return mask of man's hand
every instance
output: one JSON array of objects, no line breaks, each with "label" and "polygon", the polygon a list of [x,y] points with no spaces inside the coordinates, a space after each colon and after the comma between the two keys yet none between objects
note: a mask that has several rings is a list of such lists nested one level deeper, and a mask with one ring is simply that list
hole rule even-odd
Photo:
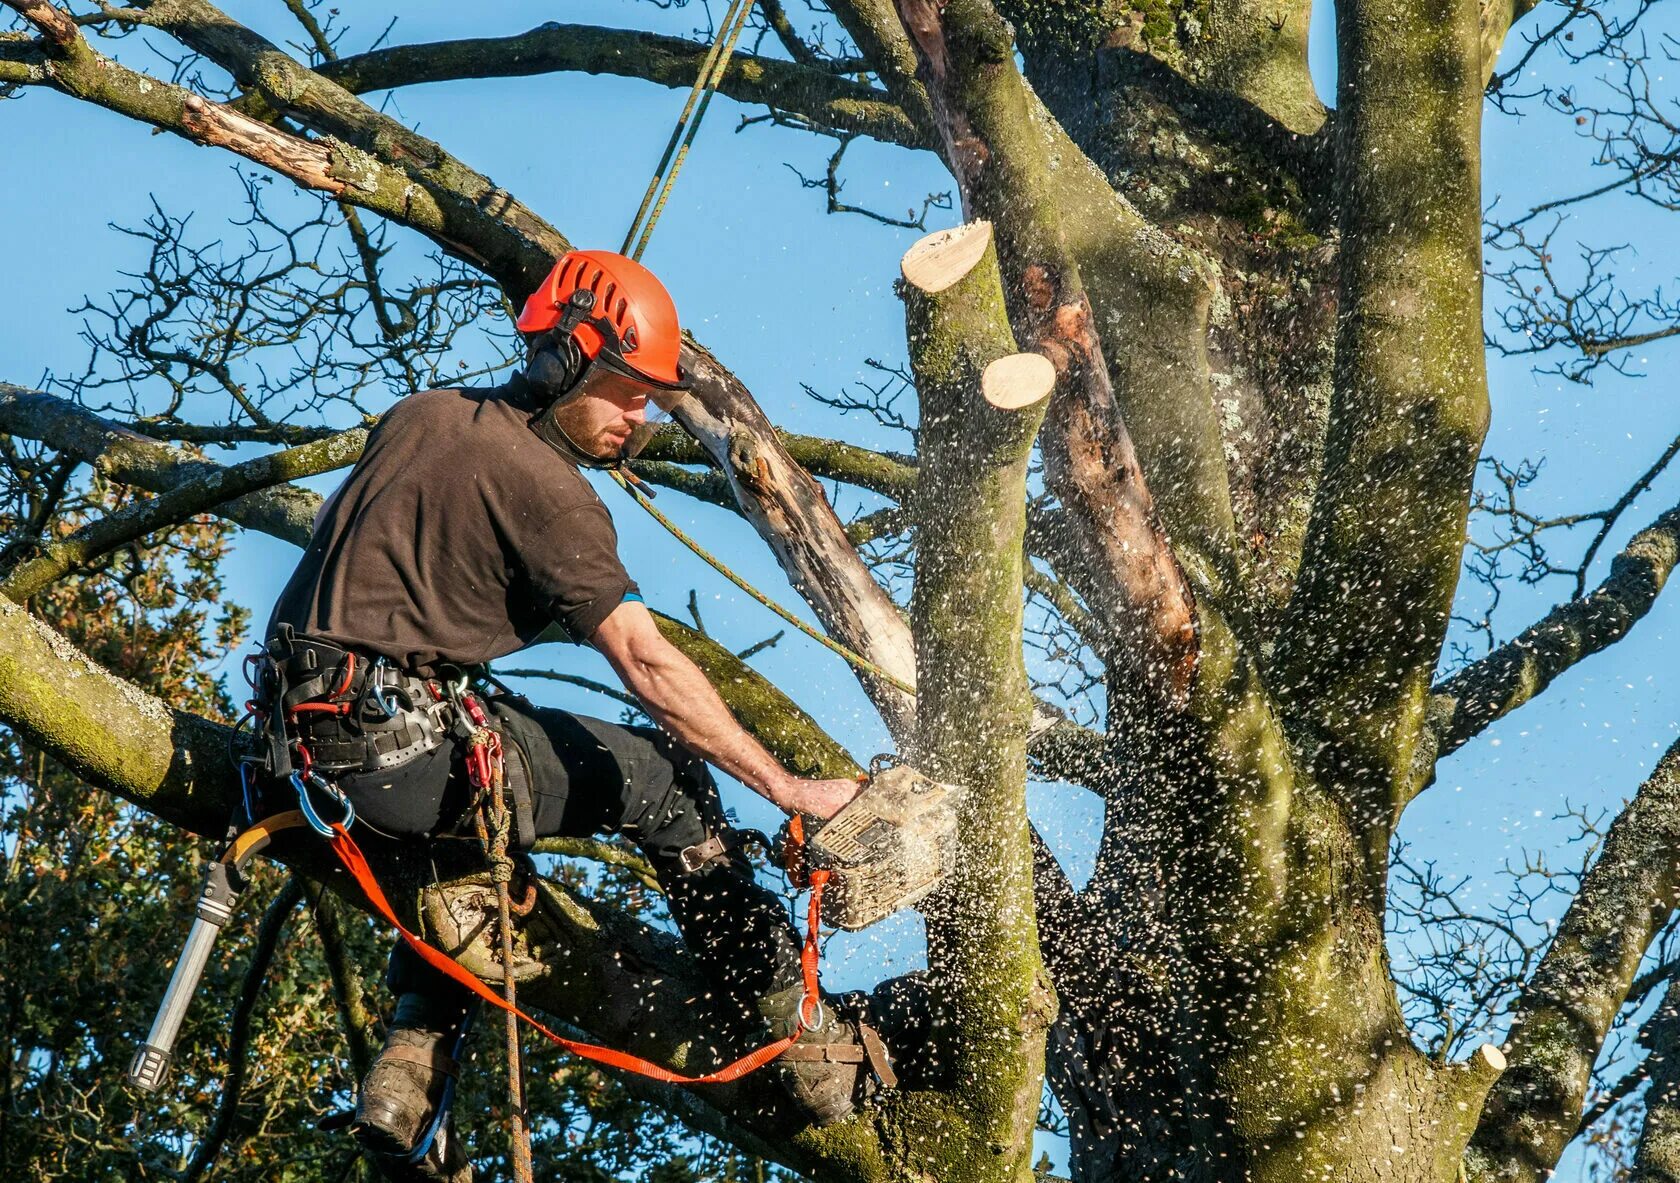
[{"label": "man's hand", "polygon": [[797,812],[813,816],[826,821],[858,795],[864,787],[860,782],[852,779],[838,780],[806,780],[791,778],[788,784],[770,799],[787,812]]}]

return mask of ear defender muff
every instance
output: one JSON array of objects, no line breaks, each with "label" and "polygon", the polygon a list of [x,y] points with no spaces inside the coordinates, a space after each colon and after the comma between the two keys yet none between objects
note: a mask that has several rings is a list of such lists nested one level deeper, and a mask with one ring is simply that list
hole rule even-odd
[{"label": "ear defender muff", "polygon": [[561,337],[555,332],[549,332],[529,359],[525,372],[528,383],[542,392],[542,401],[551,404],[562,401],[582,371],[582,356],[569,335]]}]

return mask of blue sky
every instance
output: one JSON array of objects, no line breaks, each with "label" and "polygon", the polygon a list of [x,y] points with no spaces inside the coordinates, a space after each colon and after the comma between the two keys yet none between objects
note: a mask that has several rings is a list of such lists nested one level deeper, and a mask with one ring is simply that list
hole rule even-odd
[{"label": "blue sky", "polygon": [[[645,259],[670,284],[688,326],[743,377],[778,424],[888,447],[902,441],[856,416],[843,422],[805,398],[802,383],[829,393],[872,376],[865,361],[903,362],[902,311],[892,292],[899,256],[920,235],[857,217],[832,217],[786,166],[820,176],[831,142],[765,125],[736,131],[742,115],[760,112],[717,99]],[[211,238],[240,196],[229,158],[45,91],[0,106],[0,151],[10,183],[0,188],[11,282],[0,288],[0,379],[27,384],[80,369],[87,352],[68,310],[144,261],[135,243],[108,228],[142,220],[148,193],[170,212],[194,210],[199,234]],[[1471,892],[1485,899],[1503,894],[1500,865],[1542,847],[1567,866],[1572,825],[1554,819],[1565,803],[1615,809],[1673,740],[1680,711],[1672,594],[1621,645],[1568,673],[1544,697],[1441,764],[1438,783],[1408,812],[1402,832],[1419,852],[1471,878]],[[680,93],[623,78],[550,77],[416,87],[396,95],[393,110],[519,196],[580,244],[616,249],[682,101]],[[1611,501],[1680,429],[1671,387],[1677,346],[1657,344],[1646,355],[1647,380],[1606,377],[1591,388],[1532,373],[1526,360],[1490,359],[1494,417],[1486,452],[1508,460],[1547,457],[1546,472],[1527,497],[1543,513],[1595,508]],[[780,624],[669,540],[609,485],[602,488],[621,530],[627,561],[655,607],[680,615],[693,587],[712,631],[738,648],[766,636]],[[1518,207],[1585,187],[1591,152],[1568,120],[1546,112],[1518,120],[1489,111],[1485,139],[1485,195]],[[587,5],[501,4],[465,28],[457,4],[406,4],[393,36],[402,41],[520,31],[554,18],[689,32],[706,23],[700,11],[605,0]],[[754,661],[861,758],[889,746],[885,732],[842,665],[803,638],[790,637]],[[1676,237],[1659,212],[1631,198],[1612,197],[1574,217],[1559,239],[1636,246],[1622,273],[1644,289],[1674,279]],[[932,157],[860,140],[847,155],[845,200],[898,213],[951,184]],[[798,602],[752,532],[732,514],[666,495],[660,505],[784,604]],[[906,918],[830,945],[832,982],[858,986],[909,968],[921,952],[915,920]],[[1043,785],[1032,790],[1032,813],[1077,879],[1087,872],[1099,812],[1087,793]],[[263,536],[242,537],[229,570],[233,596],[263,620],[297,553]],[[1557,582],[1508,590],[1500,621],[1508,635],[1570,592]],[[1605,553],[1678,500],[1680,478],[1666,477],[1629,512]],[[277,39],[297,39],[281,5],[230,4],[232,12]],[[1326,7],[1314,16],[1314,71],[1326,96],[1335,65]],[[388,20],[386,5],[356,5],[348,49],[360,49]],[[616,718],[613,705],[543,685],[526,687],[539,698]],[[731,801],[750,825],[774,824],[773,812],[738,787]],[[583,650],[550,652],[555,665],[603,677],[605,668]],[[1668,32],[1680,31],[1680,15],[1658,8]],[[155,61],[134,53],[130,63],[157,70]],[[935,211],[929,228],[955,219]]]}]

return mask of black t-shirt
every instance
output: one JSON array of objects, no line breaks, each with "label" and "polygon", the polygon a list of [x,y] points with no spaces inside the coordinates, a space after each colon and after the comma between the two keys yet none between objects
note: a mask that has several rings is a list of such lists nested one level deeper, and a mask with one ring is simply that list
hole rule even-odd
[{"label": "black t-shirt", "polygon": [[433,390],[411,395],[389,410],[371,433],[363,456],[326,505],[301,562],[275,605],[268,634],[287,623],[300,634],[364,648],[414,672],[431,675],[440,663],[468,665],[490,661],[528,645],[555,622],[574,640],[585,641],[620,602],[637,591],[617,555],[617,536],[606,508],[579,470],[530,430],[522,379],[502,388]]}]

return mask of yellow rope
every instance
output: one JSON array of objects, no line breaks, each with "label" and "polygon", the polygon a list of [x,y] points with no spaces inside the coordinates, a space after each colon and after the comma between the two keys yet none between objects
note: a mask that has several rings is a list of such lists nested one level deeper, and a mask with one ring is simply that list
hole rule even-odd
[{"label": "yellow rope", "polygon": [[841,657],[854,667],[879,679],[912,696],[917,693],[914,686],[814,629],[758,590],[701,546],[658,510],[645,495],[632,484],[618,468],[609,470],[612,477],[632,498],[669,532],[698,556],[742,590],[790,624]]},{"label": "yellow rope", "polygon": [[619,252],[639,261],[644,252],[696,135],[715,89],[722,79],[755,0],[733,0],[698,72],[690,93]]}]

